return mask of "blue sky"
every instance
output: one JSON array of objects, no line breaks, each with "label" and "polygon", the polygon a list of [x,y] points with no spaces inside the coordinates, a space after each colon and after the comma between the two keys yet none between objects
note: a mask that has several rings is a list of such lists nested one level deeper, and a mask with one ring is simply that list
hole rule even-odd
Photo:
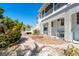
[{"label": "blue sky", "polygon": [[29,24],[33,26],[34,27],[36,23],[36,17],[38,13],[39,8],[41,7],[42,3],[0,3],[0,7],[4,9],[5,10],[4,15],[5,16],[11,17],[11,18],[16,20],[17,19],[21,22],[22,20],[24,24]]}]

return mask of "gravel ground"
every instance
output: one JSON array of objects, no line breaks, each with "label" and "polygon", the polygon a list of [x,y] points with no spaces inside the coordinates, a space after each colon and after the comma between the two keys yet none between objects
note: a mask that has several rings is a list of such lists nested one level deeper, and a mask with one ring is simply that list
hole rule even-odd
[{"label": "gravel ground", "polygon": [[59,45],[67,43],[65,41],[61,39],[57,39],[54,37],[52,37],[52,38],[48,36],[38,35],[30,35],[28,36],[34,40],[34,41],[44,44],[48,44]]}]

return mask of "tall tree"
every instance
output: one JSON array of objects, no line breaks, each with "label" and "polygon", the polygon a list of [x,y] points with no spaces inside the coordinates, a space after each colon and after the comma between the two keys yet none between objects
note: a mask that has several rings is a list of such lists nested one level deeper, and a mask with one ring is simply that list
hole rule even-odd
[{"label": "tall tree", "polygon": [[5,17],[3,17],[4,9],[3,8],[0,8],[0,17],[1,19]]}]

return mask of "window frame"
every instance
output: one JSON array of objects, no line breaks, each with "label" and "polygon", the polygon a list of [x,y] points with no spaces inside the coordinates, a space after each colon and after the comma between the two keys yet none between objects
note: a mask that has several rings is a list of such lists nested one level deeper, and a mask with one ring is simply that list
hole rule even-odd
[{"label": "window frame", "polygon": [[52,28],[54,26],[54,22],[52,20],[51,25]]},{"label": "window frame", "polygon": [[77,13],[77,24],[79,24],[79,13]]},{"label": "window frame", "polygon": [[61,26],[64,26],[64,18],[62,18],[61,21]]}]

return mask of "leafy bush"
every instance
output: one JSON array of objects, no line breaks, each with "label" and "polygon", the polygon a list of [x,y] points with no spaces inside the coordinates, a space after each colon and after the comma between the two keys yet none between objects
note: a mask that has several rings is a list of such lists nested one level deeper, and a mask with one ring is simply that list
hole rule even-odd
[{"label": "leafy bush", "polygon": [[4,34],[1,34],[0,37],[0,48],[4,48],[8,46],[10,44],[14,43],[20,39],[21,35],[21,31],[20,30],[19,31],[16,27],[8,31]]},{"label": "leafy bush", "polygon": [[72,45],[70,46],[68,46],[66,51],[65,49],[65,54],[68,56],[79,56],[79,49],[75,47]]},{"label": "leafy bush", "polygon": [[39,35],[40,33],[41,32],[37,29],[33,30],[33,32],[34,35]]},{"label": "leafy bush", "polygon": [[[4,48],[9,46],[11,44],[16,42],[20,39],[21,35],[21,31],[22,23],[18,22],[15,21],[8,18],[8,19],[1,20],[0,23],[1,24],[6,25],[6,27],[8,27],[8,30],[4,32],[6,33],[0,33],[0,48]],[[0,29],[3,30],[1,29],[5,30],[5,29],[2,25],[3,28]]]}]

